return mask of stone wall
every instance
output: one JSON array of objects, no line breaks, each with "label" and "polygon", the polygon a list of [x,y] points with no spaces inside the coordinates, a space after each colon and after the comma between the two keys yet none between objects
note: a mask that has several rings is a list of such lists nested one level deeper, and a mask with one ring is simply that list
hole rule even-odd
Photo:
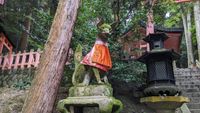
[{"label": "stone wall", "polygon": [[27,87],[30,86],[32,80],[34,75],[35,69],[36,68],[29,68],[27,69],[20,69],[4,70],[0,70],[0,87],[17,87],[21,89],[24,89],[27,85]]},{"label": "stone wall", "polygon": [[200,113],[200,69],[176,69],[175,71],[176,83],[178,86],[182,91],[182,95],[185,96],[189,97],[190,99],[190,103],[187,104],[189,109],[190,109],[191,113]]}]

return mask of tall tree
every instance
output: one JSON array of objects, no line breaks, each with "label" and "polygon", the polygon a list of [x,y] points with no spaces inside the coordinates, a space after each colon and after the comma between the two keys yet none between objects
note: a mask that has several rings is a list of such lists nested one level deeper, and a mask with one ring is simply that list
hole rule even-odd
[{"label": "tall tree", "polygon": [[30,11],[29,14],[26,16],[30,16],[28,17],[26,17],[25,16],[24,23],[23,27],[24,26],[23,28],[25,29],[23,29],[19,44],[19,50],[23,51],[26,50],[26,49],[28,45],[28,41],[29,33],[28,35],[29,31],[30,33],[31,21],[29,17],[32,16],[31,15]]},{"label": "tall tree", "polygon": [[[185,9],[182,7],[181,6],[182,14],[182,18],[184,29],[184,34],[186,42],[187,53],[188,63],[188,67],[192,67],[194,63],[194,58],[192,46],[192,41],[191,26],[191,11],[189,7],[188,8],[187,6],[188,10],[183,10]],[[185,13],[184,11],[185,11],[187,12]]]},{"label": "tall tree", "polygon": [[196,34],[197,41],[198,53],[198,59],[200,62],[200,1],[198,0],[196,0],[194,3],[194,16],[195,20]]},{"label": "tall tree", "polygon": [[72,33],[76,19],[78,10],[80,4],[80,0],[60,0],[56,14],[51,28],[47,43],[46,43],[44,51],[41,57],[41,60],[39,66],[36,71],[36,75],[34,79],[30,90],[27,98],[23,107],[22,113],[52,113],[52,111],[56,97],[60,82],[64,68],[64,67],[67,57],[69,46],[71,41]]}]

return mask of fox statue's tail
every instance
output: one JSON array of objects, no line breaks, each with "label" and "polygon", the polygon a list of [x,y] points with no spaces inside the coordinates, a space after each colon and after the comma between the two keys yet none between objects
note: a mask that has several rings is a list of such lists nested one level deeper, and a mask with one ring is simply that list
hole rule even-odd
[{"label": "fox statue's tail", "polygon": [[84,65],[80,63],[82,59],[82,47],[79,43],[78,46],[76,48],[74,56],[75,68],[72,78],[72,81],[73,85],[77,85],[78,84],[83,82],[81,81],[83,81],[86,70]]}]

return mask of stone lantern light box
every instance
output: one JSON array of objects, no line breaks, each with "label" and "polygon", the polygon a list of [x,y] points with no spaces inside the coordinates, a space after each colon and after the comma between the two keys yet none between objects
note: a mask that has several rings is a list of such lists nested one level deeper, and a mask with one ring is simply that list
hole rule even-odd
[{"label": "stone lantern light box", "polygon": [[144,90],[144,93],[149,96],[154,96],[166,94],[164,95],[175,95],[178,93],[180,93],[179,89],[175,86],[175,79],[173,69],[173,60],[177,59],[181,56],[175,52],[171,49],[165,49],[164,46],[164,41],[168,38],[166,34],[165,36],[165,33],[159,33],[155,34],[150,34],[143,40],[150,44],[150,51],[142,55],[138,60],[139,61],[146,64],[147,68],[147,83],[148,87]]}]

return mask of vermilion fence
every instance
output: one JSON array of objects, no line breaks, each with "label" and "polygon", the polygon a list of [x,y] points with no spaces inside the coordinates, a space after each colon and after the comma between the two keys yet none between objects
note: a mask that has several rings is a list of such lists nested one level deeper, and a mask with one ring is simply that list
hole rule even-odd
[{"label": "vermilion fence", "polygon": [[[21,69],[33,67],[37,67],[39,63],[40,59],[40,56],[42,52],[39,48],[37,51],[32,50],[29,52],[21,52],[10,54],[8,54],[4,56],[0,56],[0,70],[13,69],[19,69],[19,68]],[[67,65],[71,64],[70,63],[70,58],[73,53],[73,51],[70,47],[69,52],[68,58],[66,64]]]},{"label": "vermilion fence", "polygon": [[4,56],[0,56],[0,69],[4,70],[7,69],[16,69],[20,68],[22,69],[24,68],[37,67],[39,63],[40,55],[43,52],[41,51],[38,48],[38,50],[34,52],[32,49],[30,52],[21,52],[10,54]]}]

